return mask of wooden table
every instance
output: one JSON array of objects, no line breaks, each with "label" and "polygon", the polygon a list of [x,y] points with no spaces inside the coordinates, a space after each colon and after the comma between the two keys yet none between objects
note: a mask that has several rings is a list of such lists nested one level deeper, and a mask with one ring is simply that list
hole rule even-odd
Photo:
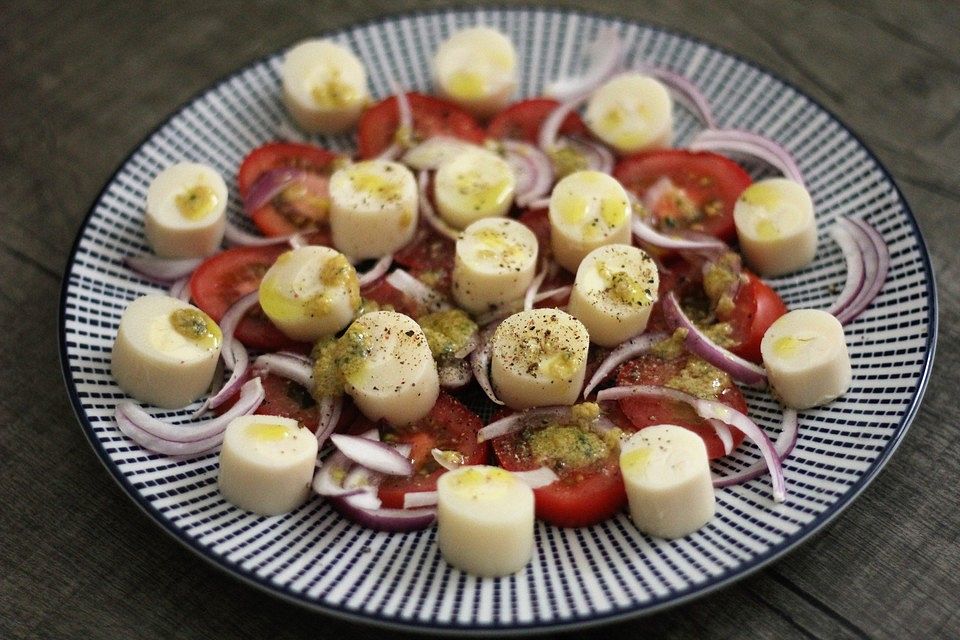
[{"label": "wooden table", "polygon": [[[251,638],[382,637],[383,631],[314,614],[268,597],[213,569],[162,533],[121,492],[92,453],[74,417],[62,383],[57,354],[58,294],[66,258],[75,234],[93,198],[129,150],[176,106],[227,72],[307,36],[381,14],[442,4],[408,0],[392,3],[270,1],[241,7],[230,2],[66,2],[7,2],[0,13],[0,205],[6,231],[0,239],[0,324],[3,328],[0,409],[0,536],[0,636],[76,638]],[[938,278],[942,320],[938,361],[920,412],[901,447],[882,474],[832,526],[783,560],[716,594],[657,615],[585,632],[589,638],[664,637],[731,638],[960,637],[960,512],[957,495],[960,446],[956,387],[960,337],[954,317],[960,314],[960,248],[956,228],[960,186],[960,3],[904,0],[770,2],[766,0],[579,1],[561,4],[627,16],[684,31],[762,64],[814,96],[854,129],[890,170],[914,209],[930,247]]]}]

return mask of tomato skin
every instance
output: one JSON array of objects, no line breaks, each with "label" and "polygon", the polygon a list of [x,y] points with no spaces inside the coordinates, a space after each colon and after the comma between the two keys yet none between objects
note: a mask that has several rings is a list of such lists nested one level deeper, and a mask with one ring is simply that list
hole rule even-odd
[{"label": "tomato skin", "polygon": [[[197,306],[218,322],[232,305],[243,296],[255,291],[267,270],[281,254],[288,250],[286,244],[260,247],[233,247],[208,258],[197,267],[190,279],[191,298]],[[271,351],[298,347],[302,344],[287,337],[272,323],[258,305],[247,313],[238,325],[235,332],[236,338],[248,348]]]},{"label": "tomato skin", "polygon": [[320,147],[308,144],[285,142],[274,142],[265,144],[253,150],[244,158],[238,172],[237,183],[240,196],[245,198],[253,185],[262,174],[273,169],[290,167],[321,175],[329,175],[336,154]]},{"label": "tomato skin", "polygon": [[[481,143],[485,138],[485,132],[471,115],[453,103],[441,98],[410,92],[406,94],[411,107],[413,118],[414,138],[423,139],[438,135],[448,135],[475,143]],[[396,96],[391,96],[366,109],[361,116],[357,126],[358,154],[361,159],[368,159],[378,155],[392,144],[399,124],[399,110]]]},{"label": "tomato skin", "polygon": [[489,444],[477,442],[477,433],[483,426],[482,419],[452,396],[442,391],[428,416],[410,425],[399,427],[380,422],[381,439],[386,442],[413,444],[410,456],[414,469],[413,475],[408,477],[387,476],[381,483],[377,493],[385,508],[402,508],[404,497],[408,492],[435,491],[437,480],[445,471],[433,458],[431,450],[435,448],[458,451],[464,455],[464,465],[486,464],[489,456]]},{"label": "tomato skin", "polygon": [[[625,507],[627,498],[619,464],[619,452],[613,449],[608,457],[587,469],[559,472],[560,479],[549,485],[534,490],[536,517],[559,527],[576,527],[589,526],[608,519]],[[511,471],[522,471],[536,469],[541,465],[527,453],[522,430],[492,440],[493,449],[500,466]]]},{"label": "tomato skin", "polygon": [[[319,423],[320,414],[318,405],[307,390],[299,384],[283,377],[268,373],[260,376],[266,397],[254,413],[258,415],[280,416],[297,420],[301,425],[315,432]],[[355,422],[358,414],[356,407],[349,396],[343,396],[341,413],[335,430],[339,432]],[[239,391],[213,411],[219,415],[225,412],[236,403],[240,396]]]},{"label": "tomato skin", "polygon": [[[692,407],[682,402],[657,398],[636,397],[620,399],[619,404],[623,413],[637,429],[660,424],[671,424],[683,427],[696,433],[704,440],[709,458],[713,459],[725,456],[723,444],[710,424],[698,415]],[[648,352],[620,366],[616,383],[621,386],[642,385],[662,386],[681,372],[691,356],[686,354],[670,359],[665,359]],[[717,400],[743,413],[747,413],[747,404],[742,394],[734,383],[730,382],[715,396]],[[744,434],[734,427],[730,427],[734,450],[744,440]]]},{"label": "tomato skin", "polygon": [[786,313],[788,309],[778,294],[757,276],[745,270],[747,283],[741,286],[734,301],[735,307],[732,316],[728,319],[732,326],[734,339],[739,339],[739,343],[729,349],[735,354],[756,363],[762,362],[760,346],[764,334],[773,322]]},{"label": "tomato skin", "polygon": [[416,302],[411,300],[408,296],[393,286],[384,278],[380,278],[368,287],[361,290],[362,297],[376,302],[382,307],[387,305],[392,306],[395,311],[408,315],[415,318],[420,314],[420,307]]},{"label": "tomato skin", "polygon": [[[729,241],[735,239],[735,226],[733,218],[733,210],[736,200],[746,187],[752,183],[752,179],[739,164],[723,156],[708,152],[696,152],[680,149],[667,149],[633,154],[620,160],[614,168],[613,175],[628,190],[642,200],[647,191],[662,178],[668,178],[686,194],[700,216],[696,221],[688,220],[669,205],[674,199],[659,200],[653,211],[662,229],[690,229]],[[707,206],[715,212],[706,213]]]},{"label": "tomato skin", "polygon": [[455,242],[431,230],[419,234],[417,239],[398,251],[394,256],[394,260],[414,276],[419,278],[424,274],[429,274],[436,280],[435,284],[431,283],[434,289],[446,296],[450,295],[452,280],[452,275],[455,259]]},{"label": "tomato skin", "polygon": [[[487,133],[491,138],[500,139],[514,139],[536,144],[541,126],[553,110],[560,105],[559,101],[549,98],[533,98],[519,101],[508,106],[493,117],[487,128]],[[560,134],[568,136],[578,135],[587,136],[589,131],[578,113],[572,111],[565,119],[560,128]]]}]

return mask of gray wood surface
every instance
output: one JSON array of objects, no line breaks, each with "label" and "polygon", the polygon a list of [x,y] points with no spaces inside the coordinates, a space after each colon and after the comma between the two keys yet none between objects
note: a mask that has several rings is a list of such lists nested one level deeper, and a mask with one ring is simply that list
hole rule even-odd
[{"label": "gray wood surface", "polygon": [[[0,342],[3,365],[0,380],[0,638],[375,638],[384,631],[315,614],[266,596],[208,566],[164,534],[125,497],[93,455],[72,414],[59,369],[57,343],[59,285],[71,243],[91,202],[127,152],[176,106],[229,71],[308,35],[386,13],[438,5],[433,2],[286,2],[119,2],[62,3],[45,0],[0,3],[0,233]],[[960,638],[960,437],[956,390],[960,336],[955,318],[960,312],[960,243],[956,234],[960,189],[960,3],[946,0],[792,0],[647,0],[643,2],[583,0],[561,4],[617,14],[685,31],[764,65],[818,99],[855,130],[889,168],[911,204],[926,236],[938,277],[941,325],[937,361],[927,394],[912,429],[882,474],[826,531],[784,559],[725,590],[661,614],[583,632],[587,638],[667,637],[735,638]]]}]

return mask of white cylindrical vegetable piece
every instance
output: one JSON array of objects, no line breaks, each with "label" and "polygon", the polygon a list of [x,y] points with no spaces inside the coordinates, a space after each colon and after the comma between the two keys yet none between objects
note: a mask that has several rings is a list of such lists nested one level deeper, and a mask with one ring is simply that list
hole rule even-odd
[{"label": "white cylindrical vegetable piece", "polygon": [[556,261],[567,270],[575,273],[584,257],[597,247],[609,244],[631,244],[630,218],[632,211],[626,191],[613,177],[597,171],[587,170],[570,174],[557,183],[551,194],[548,214],[551,226],[551,245]]},{"label": "white cylindrical vegetable piece", "polygon": [[851,365],[842,325],[835,317],[825,311],[810,309],[792,310],[778,319],[766,331],[761,342],[761,352],[768,379],[775,393],[786,406],[798,409],[804,409],[825,404],[845,393],[850,386],[852,375]]},{"label": "white cylindrical vegetable piece", "polygon": [[473,313],[484,312],[508,302],[522,297],[535,275],[538,251],[537,238],[527,226],[515,220],[507,218],[487,218],[475,222],[466,228],[456,243],[455,262],[452,274],[454,298],[461,307]]},{"label": "white cylindrical vegetable piece", "polygon": [[741,250],[748,264],[759,274],[765,276],[779,276],[795,271],[809,264],[815,256],[817,245],[817,233],[812,200],[809,193],[800,183],[784,178],[769,178],[755,183],[745,189],[736,202],[734,209],[734,219]]},{"label": "white cylindrical vegetable piece", "polygon": [[411,171],[402,164],[384,160],[369,160],[350,165],[335,172],[330,179],[330,223],[334,246],[352,259],[379,258],[394,252],[408,243],[415,233],[418,217],[418,191],[416,181]]},{"label": "white cylindrical vegetable piece", "polygon": [[405,425],[416,421],[428,414],[439,396],[439,380],[435,362],[423,331],[413,318],[400,313],[385,311],[378,311],[363,315],[352,324],[342,339],[348,341],[349,348],[338,364],[345,379],[345,388],[363,414],[371,420],[385,419],[395,425]]},{"label": "white cylindrical vegetable piece", "polygon": [[537,406],[568,405],[575,403],[583,386],[589,345],[589,333],[579,320],[561,310],[546,308],[520,312],[506,318],[497,328],[492,339],[491,379],[498,396],[507,406],[518,410]]},{"label": "white cylindrical vegetable piece", "polygon": [[581,262],[571,294],[568,311],[580,320],[589,331],[592,342],[601,346],[614,347],[642,332],[646,327],[652,307],[658,296],[659,277],[656,265],[650,256],[643,250],[632,246],[615,244],[602,246],[590,252]]},{"label": "white cylindrical vegetable piece", "polygon": [[534,539],[534,496],[531,488],[508,471],[497,467],[483,466],[466,466],[443,474],[437,482],[438,508],[438,544],[444,559],[451,565],[471,574],[484,577],[506,576],[522,569],[532,558]]},{"label": "white cylindrical vegetable piece", "polygon": [[505,106],[516,89],[518,80],[517,56],[513,44],[503,33],[488,27],[474,27],[458,31],[440,45],[433,60],[433,76],[439,93],[481,118],[491,116]]},{"label": "white cylindrical vegetable piece", "polygon": [[228,195],[225,182],[216,170],[203,164],[183,162],[169,166],[153,180],[148,189],[145,216],[145,232],[148,244],[156,255],[167,258],[179,258],[202,257],[215,253],[220,246],[225,230]]},{"label": "white cylindrical vegetable piece", "polygon": [[291,116],[300,127],[308,132],[329,134],[345,131],[356,123],[369,98],[365,68],[360,60],[348,49],[329,40],[307,40],[296,45],[286,53],[281,73],[283,85],[283,100]]},{"label": "white cylindrical vegetable piece", "polygon": [[219,327],[207,314],[186,302],[165,295],[151,294],[135,299],[122,314],[117,335],[112,349],[111,366],[112,373],[118,384],[126,393],[143,402],[169,409],[182,408],[197,399],[209,389],[220,354],[222,337]]},{"label": "white cylindrical vegetable piece", "polygon": [[585,114],[585,121],[593,134],[622,154],[670,146],[673,135],[672,101],[666,87],[656,79],[634,72],[629,72],[615,76],[595,91],[588,102]]},{"label": "white cylindrical vegetable piece", "polygon": [[292,418],[256,414],[234,418],[227,427],[220,455],[218,484],[221,493],[227,501],[243,509],[265,516],[277,515],[291,511],[305,502],[309,495],[318,452],[318,441],[312,432]]},{"label": "white cylindrical vegetable piece", "polygon": [[702,439],[691,431],[675,425],[657,425],[642,429],[634,434],[621,445],[620,466],[626,489],[631,517],[639,530],[654,536],[670,539],[686,535],[700,528],[711,519],[715,511],[715,499],[706,447]]},{"label": "white cylindrical vegetable piece", "polygon": [[440,215],[449,225],[461,230],[478,219],[505,216],[512,204],[516,183],[515,174],[507,162],[495,153],[479,147],[467,150],[440,165],[434,178],[434,199]]},{"label": "white cylindrical vegetable piece", "polygon": [[264,275],[259,288],[260,305],[273,323],[285,334],[294,340],[311,341],[323,336],[337,333],[352,321],[361,301],[356,271],[344,255],[329,247],[309,245],[283,253]]}]

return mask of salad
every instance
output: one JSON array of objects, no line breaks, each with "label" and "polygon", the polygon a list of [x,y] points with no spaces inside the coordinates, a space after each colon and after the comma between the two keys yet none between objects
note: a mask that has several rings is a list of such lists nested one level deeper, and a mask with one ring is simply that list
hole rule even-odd
[{"label": "salad", "polygon": [[[508,39],[487,28],[457,33],[436,52],[437,97],[401,91],[370,106],[363,67],[349,51],[325,41],[306,42],[287,53],[283,100],[304,130],[331,133],[357,127],[357,158],[344,158],[313,145],[278,141],[252,150],[239,168],[236,185],[257,235],[225,220],[226,183],[206,166],[179,164],[165,170],[150,187],[144,231],[156,255],[131,257],[128,264],[154,278],[173,281],[168,295],[135,300],[124,315],[114,349],[113,372],[121,387],[141,402],[179,409],[204,396],[220,360],[228,379],[201,403],[193,425],[165,425],[132,400],[117,407],[120,430],[147,449],[167,455],[198,455],[221,449],[221,492],[233,503],[264,515],[289,511],[317,492],[350,519],[392,531],[440,525],[438,540],[447,562],[481,575],[510,574],[529,560],[534,516],[560,526],[586,526],[629,507],[639,529],[668,538],[687,534],[710,519],[716,488],[771,473],[774,500],[786,492],[780,465],[796,440],[798,410],[842,395],[850,378],[842,327],[868,306],[885,279],[886,248],[871,228],[850,220],[831,231],[848,261],[848,282],[830,311],[789,310],[758,275],[780,275],[804,266],[816,250],[812,205],[792,158],[773,143],[748,132],[718,130],[703,96],[685,80],[662,70],[622,71],[622,44],[607,34],[597,40],[587,74],[554,82],[548,96],[510,103],[516,84],[516,59]],[[784,427],[776,444],[751,420],[738,384],[769,385],[785,404]],[[747,437],[761,449],[764,461],[733,477],[711,478],[708,460],[731,453]],[[691,106],[707,127],[687,149],[665,149],[672,137],[672,95]],[[741,165],[719,152],[753,156],[785,176],[754,183]],[[482,417],[460,400],[479,393],[487,395],[494,417]]]}]

